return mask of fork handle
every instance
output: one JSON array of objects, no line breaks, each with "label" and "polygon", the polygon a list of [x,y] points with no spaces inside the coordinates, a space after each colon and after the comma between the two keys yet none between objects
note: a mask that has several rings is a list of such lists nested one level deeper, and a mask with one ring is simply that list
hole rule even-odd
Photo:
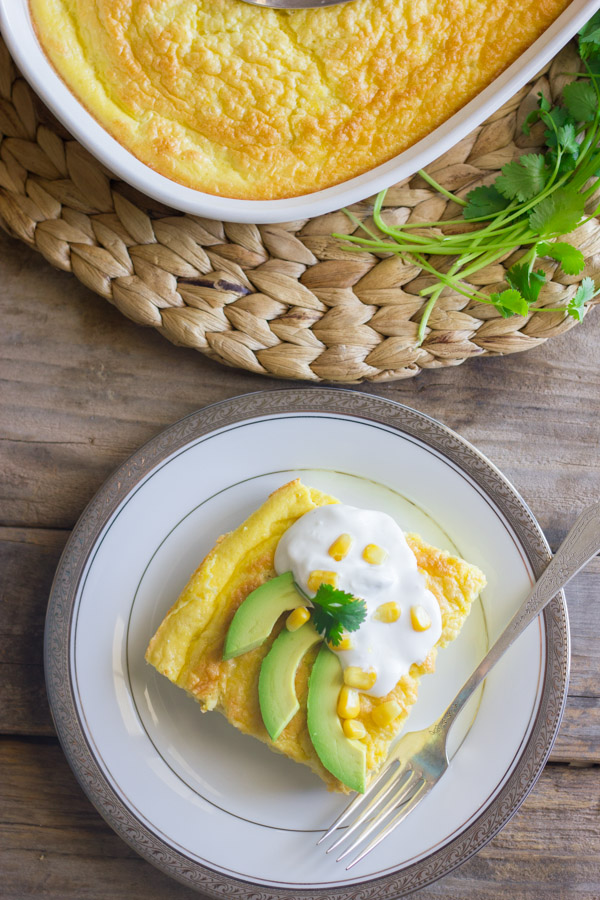
[{"label": "fork handle", "polygon": [[466,702],[496,663],[517,638],[542,611],[550,601],[600,550],[600,502],[596,502],[584,510],[577,519],[565,539],[524,602],[513,617],[506,628],[471,675],[436,725],[436,732],[445,734]]}]

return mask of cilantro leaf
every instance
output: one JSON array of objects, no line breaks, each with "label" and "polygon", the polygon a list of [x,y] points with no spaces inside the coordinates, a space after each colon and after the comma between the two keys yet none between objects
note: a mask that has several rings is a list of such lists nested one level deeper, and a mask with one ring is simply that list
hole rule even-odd
[{"label": "cilantro leaf", "polygon": [[540,111],[540,118],[547,126],[547,131],[545,132],[546,142],[548,146],[557,146],[558,140],[555,131],[568,124],[576,125],[567,110],[562,107],[555,106],[547,110]]},{"label": "cilantro leaf", "polygon": [[568,188],[559,188],[536,205],[529,214],[529,223],[532,231],[544,237],[559,234],[565,234],[575,229],[584,215],[584,197],[578,192]]},{"label": "cilantro leaf", "polygon": [[567,170],[571,168],[579,153],[579,146],[576,140],[576,123],[563,107],[556,106],[547,111],[540,112],[540,119],[546,124],[547,128],[544,134],[545,142],[549,150],[547,157],[548,165],[553,168],[556,157],[556,151],[560,148],[564,160],[563,165]]},{"label": "cilantro leaf", "polygon": [[567,242],[542,242],[537,245],[537,252],[543,256],[548,256],[560,263],[565,274],[572,275],[576,275],[583,269],[585,262],[582,252]]},{"label": "cilantro leaf", "polygon": [[565,86],[563,90],[563,100],[565,107],[571,116],[578,122],[590,122],[594,120],[597,109],[597,98],[596,93],[593,87],[589,82],[583,81],[573,81]]},{"label": "cilantro leaf", "polygon": [[598,52],[600,48],[600,11],[595,13],[592,17],[582,28],[579,32],[580,55],[582,59],[586,59],[590,56]]},{"label": "cilantro leaf", "polygon": [[600,28],[600,10],[595,12],[591,18],[585,23],[578,33],[581,39],[582,38],[587,35],[591,32],[593,32],[598,28]]},{"label": "cilantro leaf", "polygon": [[502,173],[493,184],[503,196],[509,199],[516,199],[521,202],[529,200],[542,191],[546,182],[546,175],[545,160],[543,156],[535,154],[529,154],[504,165],[502,169]]},{"label": "cilantro leaf", "polygon": [[321,584],[312,602],[314,606],[313,615],[313,622],[316,630],[324,636],[332,645],[336,646],[341,642],[344,631],[349,632],[356,631],[366,617],[367,610],[365,601],[354,597],[353,595],[337,589],[327,584]]},{"label": "cilantro leaf", "polygon": [[538,94],[538,109],[532,111],[526,118],[522,126],[522,129],[525,134],[529,136],[530,132],[530,127],[536,123],[540,119],[541,113],[550,111],[551,105],[541,90]]},{"label": "cilantro leaf", "polygon": [[541,287],[547,279],[542,269],[535,272],[530,272],[528,266],[524,264],[515,264],[506,272],[506,280],[511,288],[519,292],[522,297],[529,303],[534,303],[538,299]]},{"label": "cilantro leaf", "polygon": [[576,138],[577,134],[575,124],[568,122],[557,129],[557,137],[558,143],[564,153],[572,154],[576,159],[579,154],[579,145]]},{"label": "cilantro leaf", "polygon": [[522,125],[522,130],[525,135],[529,136],[530,134],[531,127],[539,120],[540,114],[539,110],[534,110],[528,114]]},{"label": "cilantro leaf", "polygon": [[590,55],[586,60],[586,66],[591,74],[600,74],[600,47],[597,45],[587,45],[594,48]]},{"label": "cilantro leaf", "polygon": [[466,196],[467,206],[463,208],[463,217],[468,220],[478,218],[491,218],[497,213],[502,211],[509,205],[509,201],[492,185],[488,186],[480,186],[469,192]]},{"label": "cilantro leaf", "polygon": [[[600,27],[597,27],[593,30],[589,31],[585,34],[581,34],[581,38],[580,38],[583,43],[591,43],[600,44]],[[590,26],[592,22],[588,22],[588,26]]]},{"label": "cilantro leaf", "polygon": [[500,293],[494,293],[490,295],[490,300],[494,306],[501,314],[505,319],[516,313],[523,316],[527,316],[529,309],[529,304],[515,288],[510,290],[506,290]]},{"label": "cilantro leaf", "polygon": [[573,297],[570,301],[567,308],[567,313],[578,322],[582,321],[584,314],[584,305],[588,302],[595,296],[596,292],[594,281],[589,277],[585,277],[582,281]]},{"label": "cilantro leaf", "polygon": [[[576,154],[566,153],[562,153],[558,165],[558,176],[561,176],[570,172],[575,168],[579,150]],[[546,155],[546,162],[548,167],[552,172],[556,168],[556,164],[558,159],[558,153],[555,148],[551,148]]]},{"label": "cilantro leaf", "polygon": [[569,303],[567,307],[567,314],[578,322],[583,321],[584,315],[584,309],[583,304],[575,304],[575,297],[573,297]]}]

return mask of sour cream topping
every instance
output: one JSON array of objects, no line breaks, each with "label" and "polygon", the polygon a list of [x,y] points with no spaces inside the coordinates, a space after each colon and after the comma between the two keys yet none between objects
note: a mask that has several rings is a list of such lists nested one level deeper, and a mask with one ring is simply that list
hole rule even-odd
[{"label": "sour cream topping", "polygon": [[[358,630],[349,634],[353,645],[350,649],[337,651],[343,667],[352,666],[375,671],[377,677],[373,688],[364,692],[377,697],[385,696],[409,670],[412,664],[423,662],[440,637],[442,629],[441,612],[436,598],[426,587],[424,575],[418,569],[416,558],[407,543],[402,530],[392,517],[380,511],[361,509],[342,504],[332,504],[315,508],[302,516],[284,533],[276,549],[275,568],[278,575],[291,570],[296,583],[304,594],[312,599],[317,591],[309,589],[309,577],[314,571],[336,572],[336,587],[366,601],[367,617]],[[335,561],[328,550],[341,534],[349,534],[353,542],[343,559]],[[400,606],[400,617],[394,622],[379,621],[374,615],[379,606],[394,601]],[[412,606],[421,606],[431,619],[431,626],[422,632],[414,629],[410,611]],[[387,552],[384,560],[378,564],[369,563],[363,557],[365,546],[374,544]]]}]

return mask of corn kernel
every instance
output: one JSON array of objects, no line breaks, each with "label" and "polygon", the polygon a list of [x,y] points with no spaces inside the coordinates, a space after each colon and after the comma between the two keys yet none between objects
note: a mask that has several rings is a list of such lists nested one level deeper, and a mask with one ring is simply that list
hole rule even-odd
[{"label": "corn kernel", "polygon": [[391,601],[379,605],[373,615],[374,619],[387,623],[391,623],[397,621],[400,616],[401,612],[400,608],[397,602]]},{"label": "corn kernel", "polygon": [[318,592],[317,591],[321,584],[328,584],[335,588],[337,585],[337,573],[332,571],[314,570],[309,574],[307,584],[310,591]]},{"label": "corn kernel", "polygon": [[374,544],[367,544],[364,549],[362,556],[365,561],[373,565],[379,565],[384,562],[388,555],[387,551],[383,548]]},{"label": "corn kernel", "polygon": [[344,669],[344,683],[350,687],[362,690],[369,690],[375,683],[377,676],[373,670],[364,670],[357,666],[349,666]]},{"label": "corn kernel", "polygon": [[366,727],[361,722],[356,719],[342,719],[342,728],[346,737],[350,739],[356,739],[360,740],[367,736]]},{"label": "corn kernel", "polygon": [[411,622],[414,630],[421,632],[426,631],[432,624],[430,616],[421,605],[411,606]]},{"label": "corn kernel", "polygon": [[350,636],[345,634],[337,645],[335,645],[328,641],[328,646],[335,651],[347,650],[351,649],[354,645]]},{"label": "corn kernel", "polygon": [[293,610],[288,616],[286,620],[286,627],[288,631],[293,632],[299,629],[302,625],[306,623],[310,617],[310,612],[306,607],[300,606]]},{"label": "corn kernel", "polygon": [[347,719],[356,718],[360,712],[360,699],[357,691],[344,684],[340,691],[337,706],[337,712],[340,718]]},{"label": "corn kernel", "polygon": [[345,557],[349,551],[352,544],[352,538],[348,533],[343,533],[332,543],[328,551],[329,555],[336,561],[340,561],[345,558]]},{"label": "corn kernel", "polygon": [[398,703],[394,700],[390,700],[384,702],[373,708],[371,715],[374,722],[378,727],[384,727],[388,725],[398,717],[401,713],[402,709]]}]

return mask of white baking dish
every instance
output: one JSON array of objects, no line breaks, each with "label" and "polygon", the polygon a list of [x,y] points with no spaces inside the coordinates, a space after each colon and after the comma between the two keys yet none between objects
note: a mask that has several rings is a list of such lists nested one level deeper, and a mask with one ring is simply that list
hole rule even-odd
[{"label": "white baking dish", "polygon": [[425,138],[387,162],[359,176],[327,189],[297,197],[280,200],[249,201],[221,197],[197,191],[177,183],[155,171],[139,160],[114,139],[86,110],[56,73],[39,45],[30,18],[28,0],[0,0],[0,27],[12,55],[22,73],[46,104],[72,134],[109,169],[141,191],[180,211],[232,222],[271,223],[289,221],[319,215],[361,200],[411,175],[446,151],[509,99],[550,60],[600,7],[600,0],[573,0],[568,8],[525,53],[480,94]]}]

